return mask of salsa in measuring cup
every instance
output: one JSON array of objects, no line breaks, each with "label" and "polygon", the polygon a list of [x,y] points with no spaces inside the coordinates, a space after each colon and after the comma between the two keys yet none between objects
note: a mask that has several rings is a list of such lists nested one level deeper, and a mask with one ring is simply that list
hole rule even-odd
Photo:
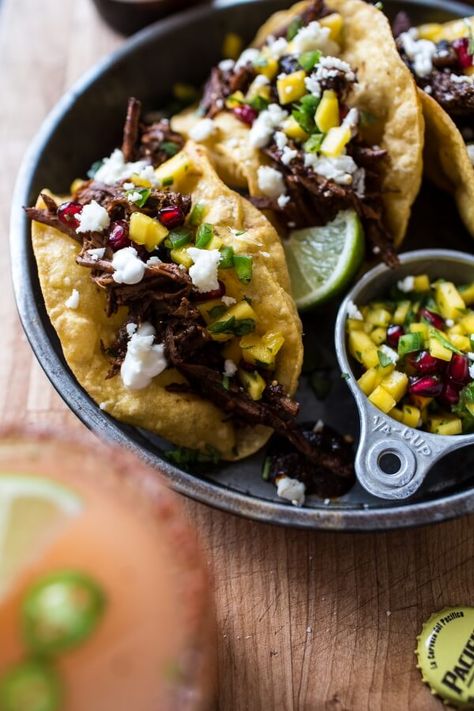
[{"label": "salsa in measuring cup", "polygon": [[457,286],[452,282],[441,279],[432,282],[426,274],[408,276],[397,282],[385,299],[380,299],[361,306],[349,303],[346,326],[350,353],[364,370],[356,382],[372,403],[382,411],[407,426],[442,435],[455,435],[474,431],[474,309],[474,283]]}]

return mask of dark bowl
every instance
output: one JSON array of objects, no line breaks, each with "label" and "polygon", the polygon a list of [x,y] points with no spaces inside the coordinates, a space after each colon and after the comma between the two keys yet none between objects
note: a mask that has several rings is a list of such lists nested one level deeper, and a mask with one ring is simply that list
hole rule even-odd
[{"label": "dark bowl", "polygon": [[209,0],[92,0],[103,18],[115,29],[124,34],[129,35],[146,26],[162,18]]},{"label": "dark bowl", "polygon": [[[289,4],[283,0],[258,0],[201,7],[160,22],[130,39],[120,50],[98,65],[69,91],[47,118],[26,157],[17,182],[12,211],[11,242],[14,286],[20,317],[33,350],[51,382],[78,417],[100,437],[120,442],[162,471],[174,489],[207,504],[254,519],[291,526],[345,530],[388,529],[438,521],[474,511],[474,452],[468,449],[450,456],[435,466],[417,495],[403,502],[385,502],[370,496],[357,484],[348,495],[328,504],[309,496],[305,508],[295,508],[278,500],[274,486],[262,480],[260,474],[264,452],[238,463],[209,468],[204,475],[190,473],[171,465],[164,456],[165,442],[147,432],[119,423],[100,410],[77,383],[64,361],[61,348],[45,310],[30,241],[30,228],[21,206],[34,203],[38,192],[46,186],[60,193],[65,191],[73,178],[84,175],[91,164],[119,144],[125,107],[129,95],[139,96],[147,109],[161,107],[175,81],[198,84],[204,80],[210,66],[219,60],[223,34],[231,29],[248,40],[270,13]],[[358,414],[348,389],[337,368],[333,346],[333,325],[338,304],[331,304],[305,317],[305,352],[324,360],[325,374],[332,386],[326,401],[317,400],[304,373],[298,395],[302,406],[302,419],[314,421],[320,418],[344,432],[358,436]],[[459,219],[450,197],[425,185],[415,208],[405,249],[444,246],[471,251],[472,244]],[[473,9],[450,1],[384,2],[390,15],[401,9],[408,9],[416,22],[436,21],[469,14]]]}]

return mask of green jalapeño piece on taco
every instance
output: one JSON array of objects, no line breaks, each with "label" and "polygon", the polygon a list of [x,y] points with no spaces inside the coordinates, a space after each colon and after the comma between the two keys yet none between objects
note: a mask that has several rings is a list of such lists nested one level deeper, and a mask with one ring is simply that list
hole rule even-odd
[{"label": "green jalape\u00f1o piece on taco", "polygon": [[339,460],[314,449],[296,426],[297,403],[293,399],[302,362],[301,325],[293,302],[274,274],[281,249],[275,229],[256,208],[222,184],[208,161],[205,149],[190,142],[171,158],[161,163],[164,136],[158,136],[154,151],[143,157],[143,141],[151,130],[142,130],[129,111],[123,147],[104,161],[91,180],[74,182],[72,196],[65,201],[43,191],[36,207],[26,209],[33,222],[32,241],[47,311],[60,339],[66,361],[81,385],[102,409],[122,421],[150,430],[178,445],[229,460],[245,457],[263,446],[272,430],[279,431],[315,463],[326,457],[338,472]]},{"label": "green jalape\u00f1o piece on taco", "polygon": [[412,72],[420,91],[426,123],[425,167],[428,175],[438,186],[454,194],[462,218],[470,232],[474,237],[474,17],[466,18],[442,24],[431,23],[411,28],[409,16],[402,12],[397,17],[394,24],[397,46],[403,59]]},{"label": "green jalape\u00f1o piece on taco", "polygon": [[172,119],[173,128],[206,145],[219,173],[226,182],[247,189],[257,207],[271,210],[282,235],[293,229],[329,224],[342,211],[352,210],[359,216],[372,249],[393,266],[397,261],[395,250],[405,234],[411,206],[419,188],[422,165],[423,122],[415,85],[397,52],[387,20],[376,8],[358,0],[317,0],[299,3],[288,10],[273,15],[259,31],[252,47],[245,50],[237,61],[225,60],[212,70],[198,111],[189,111]]}]

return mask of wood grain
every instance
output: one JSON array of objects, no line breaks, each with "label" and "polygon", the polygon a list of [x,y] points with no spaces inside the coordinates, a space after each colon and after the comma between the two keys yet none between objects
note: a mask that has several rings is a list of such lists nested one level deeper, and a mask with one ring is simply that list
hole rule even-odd
[{"label": "wood grain", "polygon": [[[473,517],[417,530],[375,535],[328,534],[285,530],[228,516],[190,501],[184,501],[187,514],[197,529],[214,575],[219,629],[219,709],[223,711],[365,711],[434,710],[443,708],[421,683],[413,655],[416,636],[425,617],[446,605],[474,604],[474,548]],[[46,113],[78,76],[122,40],[102,24],[89,0],[4,0],[0,6],[0,141],[3,159],[0,174],[0,223],[3,247],[0,251],[2,348],[0,363],[0,416],[3,421],[10,419],[82,427],[49,385],[28,346],[19,325],[8,280],[7,238],[10,200],[15,177],[25,148]]]}]

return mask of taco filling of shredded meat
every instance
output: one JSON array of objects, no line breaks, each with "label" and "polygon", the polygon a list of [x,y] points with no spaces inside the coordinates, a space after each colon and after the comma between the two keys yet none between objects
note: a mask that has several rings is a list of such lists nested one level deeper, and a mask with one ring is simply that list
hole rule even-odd
[{"label": "taco filling of shredded meat", "polygon": [[252,147],[261,151],[265,159],[258,169],[257,190],[250,190],[254,204],[263,209],[271,209],[286,229],[328,224],[341,210],[352,209],[360,215],[367,236],[374,250],[391,266],[396,265],[397,259],[391,237],[384,225],[381,166],[387,152],[376,145],[367,145],[360,136],[361,125],[372,118],[349,106],[350,98],[357,81],[357,71],[338,57],[340,49],[337,39],[340,28],[341,17],[327,8],[322,0],[315,0],[286,26],[255,47],[246,49],[237,61],[225,60],[212,70],[200,107],[203,118],[193,132],[197,136],[213,118],[223,111],[230,112],[250,129],[248,139]]},{"label": "taco filling of shredded meat", "polygon": [[474,22],[468,19],[446,25],[426,25],[419,28],[411,27],[411,22],[406,13],[400,13],[395,20],[393,28],[398,49],[402,58],[410,69],[419,87],[439,104],[455,123],[465,141],[471,162],[474,165]]},{"label": "taco filling of shredded meat", "polygon": [[[58,230],[79,245],[75,264],[89,271],[92,282],[104,293],[106,317],[113,317],[125,306],[126,319],[121,322],[112,338],[99,345],[109,364],[104,379],[121,379],[124,388],[134,391],[142,390],[167,369],[172,368],[182,376],[179,382],[170,382],[165,387],[168,391],[181,394],[195,394],[211,402],[238,426],[252,427],[263,425],[282,435],[309,461],[339,479],[353,481],[352,463],[332,450],[314,446],[295,424],[299,407],[276,377],[278,353],[284,347],[286,334],[270,328],[262,335],[258,320],[259,307],[245,292],[257,272],[256,258],[236,252],[222,241],[213,225],[205,222],[203,204],[193,203],[189,194],[167,189],[168,179],[159,178],[155,168],[182,146],[180,137],[171,133],[166,122],[145,127],[139,122],[140,104],[132,98],[129,105],[122,149],[114,152],[98,169],[93,179],[74,183],[72,198],[61,204],[45,192],[41,196],[44,205],[26,209],[28,216],[34,221]],[[243,298],[235,299],[226,291],[229,278],[239,285]],[[67,306],[73,310],[83,297],[73,291]],[[296,383],[299,356],[294,354],[295,374],[292,378]]]}]

